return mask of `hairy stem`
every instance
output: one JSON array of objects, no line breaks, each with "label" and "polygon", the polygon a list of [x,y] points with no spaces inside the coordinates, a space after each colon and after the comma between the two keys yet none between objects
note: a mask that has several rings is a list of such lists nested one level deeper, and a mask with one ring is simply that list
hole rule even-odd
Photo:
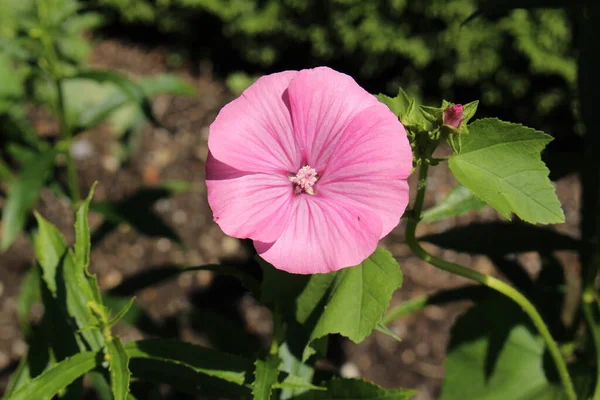
[{"label": "hairy stem", "polygon": [[565,362],[556,343],[543,319],[533,304],[523,295],[519,291],[502,281],[493,277],[437,257],[427,252],[419,243],[416,238],[416,228],[420,219],[426,191],[428,164],[424,163],[420,166],[417,196],[413,208],[413,215],[408,221],[406,229],[406,241],[413,252],[422,260],[438,268],[475,281],[499,292],[516,302],[530,318],[545,342],[555,364],[566,393],[570,400],[577,399],[572,381]]}]

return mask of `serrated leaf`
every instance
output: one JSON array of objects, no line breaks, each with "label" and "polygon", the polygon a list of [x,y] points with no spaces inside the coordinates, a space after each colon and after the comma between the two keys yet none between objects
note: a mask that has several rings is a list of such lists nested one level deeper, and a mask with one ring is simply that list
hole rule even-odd
[{"label": "serrated leaf", "polygon": [[63,389],[80,377],[91,370],[96,366],[96,354],[93,352],[83,352],[75,355],[62,361],[49,369],[26,385],[9,396],[6,400],[50,400]]},{"label": "serrated leaf", "polygon": [[265,360],[255,360],[254,381],[252,384],[252,394],[254,400],[270,400],[273,387],[277,382],[279,372],[278,367],[282,360],[277,356],[273,355],[269,355]]},{"label": "serrated leaf", "polygon": [[311,391],[294,398],[298,400],[330,400],[332,399],[341,400],[409,400],[416,394],[416,390],[404,389],[384,389],[372,383],[363,380],[355,379],[349,379],[335,378],[327,382],[326,387],[327,391]]},{"label": "serrated leaf", "polygon": [[34,237],[34,248],[37,260],[42,268],[44,280],[52,295],[66,314],[74,319],[81,335],[93,350],[99,350],[103,345],[104,341],[100,332],[96,329],[89,329],[94,320],[87,303],[95,301],[94,290],[83,270],[77,268],[74,254],[68,246],[64,236],[48,221],[36,213],[35,215],[38,223],[38,232]]},{"label": "serrated leaf", "polygon": [[481,119],[469,125],[469,134],[460,136],[460,148],[454,148],[455,153],[449,158],[449,166],[460,183],[470,189],[476,196],[490,205],[506,218],[510,219],[512,212],[527,222],[544,224],[564,222],[564,215],[551,182],[548,177],[549,171],[541,160],[541,151],[553,138],[543,133],[523,126],[494,119]]},{"label": "serrated leaf", "polygon": [[239,385],[243,385],[247,382],[253,368],[250,360],[238,356],[176,340],[163,339],[145,340],[127,343],[125,349],[130,359],[153,359],[169,363],[181,365],[198,373],[216,378]]},{"label": "serrated leaf", "polygon": [[37,202],[39,197],[40,192],[46,181],[51,174],[56,154],[52,149],[39,154],[33,159],[23,166],[20,174],[11,183],[2,212],[2,236],[0,239],[0,250],[5,251],[12,245],[25,225],[28,214]]},{"label": "serrated leaf", "polygon": [[112,392],[114,400],[127,400],[129,392],[130,373],[128,365],[129,363],[129,358],[119,337],[115,336],[106,345]]},{"label": "serrated leaf", "polygon": [[451,333],[451,339],[444,367],[446,372],[440,400],[460,400],[467,399],[490,400],[503,400],[508,398],[516,400],[547,400],[563,398],[563,392],[560,386],[550,382],[546,376],[543,364],[545,346],[543,340],[529,327],[524,315],[517,305],[506,299],[497,296],[472,308],[456,321]]},{"label": "serrated leaf", "polygon": [[88,269],[90,260],[91,243],[90,238],[90,232],[88,220],[88,213],[91,201],[93,197],[96,184],[95,182],[86,198],[81,204],[76,212],[75,221],[75,261],[78,274],[83,274],[87,280],[92,298],[88,301],[94,301],[99,304],[102,304],[102,298],[96,276],[90,273]]},{"label": "serrated leaf", "polygon": [[426,222],[432,222],[451,217],[460,216],[472,210],[479,210],[484,207],[486,203],[478,199],[471,190],[461,185],[456,185],[450,192],[441,202],[423,212],[421,221]]}]

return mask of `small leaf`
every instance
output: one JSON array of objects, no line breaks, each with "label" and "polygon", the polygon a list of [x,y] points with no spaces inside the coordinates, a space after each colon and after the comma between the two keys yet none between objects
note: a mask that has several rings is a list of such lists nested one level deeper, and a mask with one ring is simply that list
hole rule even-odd
[{"label": "small leaf", "polygon": [[552,139],[549,135],[518,124],[507,123],[496,119],[480,119],[469,125],[469,134],[460,136],[461,145],[460,149],[454,148],[455,153],[449,158],[449,166],[459,182],[470,189],[476,196],[490,205],[509,220],[512,212],[527,222],[547,224],[564,222],[564,215],[551,182],[548,177],[549,171],[541,160],[541,152]]},{"label": "small leaf", "polygon": [[113,394],[114,400],[127,400],[129,392],[129,383],[131,374],[128,367],[129,358],[119,337],[116,336],[106,343],[107,352],[107,356],[109,363],[109,368],[112,392]]},{"label": "small leaf", "polygon": [[496,296],[472,308],[456,321],[451,333],[451,339],[444,367],[446,372],[440,400],[457,400],[470,399],[487,400],[498,399],[531,400],[558,399],[563,398],[563,392],[560,386],[550,382],[546,376],[543,365],[545,344],[540,337],[534,334],[524,314],[517,305],[506,299]]},{"label": "small leaf", "polygon": [[114,326],[117,322],[118,322],[128,313],[135,301],[135,297],[131,297],[128,302],[115,316],[111,318],[107,325],[110,327]]},{"label": "small leaf", "polygon": [[270,400],[273,387],[277,382],[279,372],[278,367],[282,360],[277,356],[273,355],[269,355],[265,360],[256,359],[254,373],[255,379],[252,385],[252,394],[254,400]]},{"label": "small leaf", "polygon": [[96,354],[92,352],[83,352],[75,355],[62,361],[31,381],[30,383],[10,395],[6,400],[50,400],[63,389],[80,377],[91,370],[96,366]]},{"label": "small leaf", "polygon": [[421,221],[426,222],[432,222],[451,217],[462,215],[472,210],[479,210],[487,204],[480,200],[467,188],[461,185],[456,185],[450,192],[445,199],[433,207],[423,212]]},{"label": "small leaf", "polygon": [[20,174],[12,182],[2,212],[2,236],[0,240],[0,250],[5,251],[13,244],[25,224],[28,214],[38,201],[39,195],[42,188],[52,171],[56,153],[52,150],[48,150],[38,155],[24,166]]},{"label": "small leaf", "polygon": [[335,378],[327,382],[327,391],[311,391],[294,398],[298,400],[330,400],[332,399],[341,400],[409,400],[416,394],[416,390],[404,389],[384,389],[372,383],[357,379],[349,379]]},{"label": "small leaf", "polygon": [[388,328],[387,326],[380,322],[379,324],[378,322],[376,329],[377,331],[386,335],[390,337],[399,342],[401,342],[403,338],[401,338]]}]

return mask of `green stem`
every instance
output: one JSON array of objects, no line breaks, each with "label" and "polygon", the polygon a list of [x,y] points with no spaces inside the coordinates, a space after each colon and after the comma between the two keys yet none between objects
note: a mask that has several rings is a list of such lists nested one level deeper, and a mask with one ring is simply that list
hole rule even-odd
[{"label": "green stem", "polygon": [[416,238],[416,228],[420,219],[426,191],[426,181],[429,164],[423,163],[419,172],[419,180],[417,196],[413,208],[413,216],[408,221],[406,229],[406,241],[413,252],[422,260],[438,268],[475,281],[499,292],[510,298],[519,305],[530,318],[545,342],[552,357],[569,400],[576,400],[577,396],[565,362],[555,341],[538,311],[528,299],[518,291],[503,281],[457,264],[439,258],[427,252],[419,243]]},{"label": "green stem", "polygon": [[62,79],[55,77],[56,88],[57,92],[57,100],[58,110],[61,128],[61,138],[66,144],[66,149],[65,153],[67,170],[67,181],[70,195],[73,207],[76,210],[81,199],[79,187],[78,176],[75,162],[72,156],[70,149],[72,141],[72,132],[68,123],[66,114],[64,94],[62,86]]}]

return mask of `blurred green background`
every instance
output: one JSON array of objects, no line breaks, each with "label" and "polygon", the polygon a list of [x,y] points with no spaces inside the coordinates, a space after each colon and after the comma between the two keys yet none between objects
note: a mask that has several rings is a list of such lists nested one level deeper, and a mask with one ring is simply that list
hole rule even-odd
[{"label": "blurred green background", "polygon": [[[171,50],[169,61],[175,65],[190,60],[210,60],[215,72],[228,80],[233,91],[244,87],[249,77],[283,69],[296,69],[325,64],[351,74],[370,91],[396,94],[398,85],[427,101],[438,102],[441,96],[455,103],[481,99],[480,113],[522,123],[556,134],[575,129],[575,107],[571,100],[576,78],[576,68],[570,16],[561,9],[519,10],[495,17],[478,17],[463,25],[464,21],[476,10],[477,0],[371,0],[106,0],[52,0],[51,12],[57,21],[56,32],[61,38],[60,48],[73,63],[82,62],[90,44],[81,38],[82,31],[96,30],[98,35],[116,37],[152,45],[168,45]],[[33,0],[3,0],[0,4],[0,112],[6,109],[6,101],[24,95],[38,101],[43,97],[32,75],[32,58],[23,52],[35,53],[35,49],[24,49],[14,45],[20,37],[36,34],[29,17],[36,10]]]}]

